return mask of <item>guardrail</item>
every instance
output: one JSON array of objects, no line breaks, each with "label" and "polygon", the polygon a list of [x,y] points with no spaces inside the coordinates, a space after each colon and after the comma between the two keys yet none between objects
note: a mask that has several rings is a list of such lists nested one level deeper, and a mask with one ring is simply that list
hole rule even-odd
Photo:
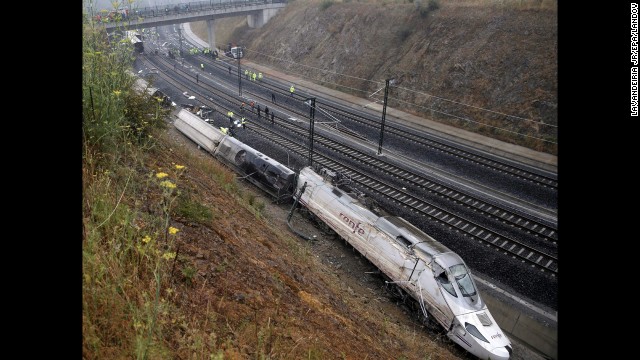
[{"label": "guardrail", "polygon": [[94,20],[103,23],[109,23],[126,21],[131,19],[142,20],[149,18],[156,18],[171,15],[195,13],[211,10],[220,10],[268,4],[285,3],[289,0],[211,0],[186,3],[160,5],[149,7],[131,7],[108,11],[106,10],[92,11],[91,16]]}]

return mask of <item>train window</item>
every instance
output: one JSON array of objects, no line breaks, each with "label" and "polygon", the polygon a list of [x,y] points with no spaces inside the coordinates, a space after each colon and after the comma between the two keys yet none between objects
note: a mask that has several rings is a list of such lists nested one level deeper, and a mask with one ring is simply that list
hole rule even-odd
[{"label": "train window", "polygon": [[436,276],[436,280],[440,283],[445,290],[452,295],[452,296],[457,297],[453,285],[449,280],[447,276],[445,271],[443,270],[440,274]]},{"label": "train window", "polygon": [[470,275],[466,268],[463,264],[458,264],[449,268],[453,277],[454,277],[463,296],[468,297],[476,295],[476,290]]},{"label": "train window", "polygon": [[485,342],[489,343],[489,342],[480,332],[474,325],[470,324],[465,322],[465,329],[471,334],[475,337]]},{"label": "train window", "polygon": [[239,166],[243,164],[246,160],[246,151],[244,150],[240,150],[236,155],[234,159],[235,163]]},{"label": "train window", "polygon": [[409,247],[411,244],[412,243],[403,236],[402,235],[398,235],[396,238],[397,241],[407,247]]},{"label": "train window", "polygon": [[281,189],[287,184],[283,181],[285,180],[278,175],[277,174],[273,183],[274,187],[279,188],[277,189]]}]

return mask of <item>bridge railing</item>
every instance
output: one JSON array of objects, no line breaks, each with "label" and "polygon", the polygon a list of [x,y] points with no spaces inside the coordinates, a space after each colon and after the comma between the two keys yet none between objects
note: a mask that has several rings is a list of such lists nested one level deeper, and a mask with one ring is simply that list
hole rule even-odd
[{"label": "bridge railing", "polygon": [[212,10],[217,10],[259,5],[278,3],[285,3],[289,0],[204,0],[206,1],[191,2],[187,3],[159,5],[150,7],[132,7],[128,8],[123,12],[118,12],[116,16],[107,16],[108,14],[103,11],[99,11],[94,17],[94,20],[107,23],[109,22],[124,21],[131,19],[139,19],[163,17],[169,15],[184,14]]}]

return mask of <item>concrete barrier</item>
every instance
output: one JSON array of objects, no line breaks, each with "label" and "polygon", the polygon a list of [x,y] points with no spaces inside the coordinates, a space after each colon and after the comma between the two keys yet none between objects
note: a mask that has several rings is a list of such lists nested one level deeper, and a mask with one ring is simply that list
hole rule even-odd
[{"label": "concrete barrier", "polygon": [[527,314],[522,311],[510,306],[503,301],[495,297],[489,292],[483,292],[482,297],[494,318],[505,333],[509,336],[515,337],[527,346],[551,359],[558,359],[557,346],[557,324],[550,322],[548,324]]}]

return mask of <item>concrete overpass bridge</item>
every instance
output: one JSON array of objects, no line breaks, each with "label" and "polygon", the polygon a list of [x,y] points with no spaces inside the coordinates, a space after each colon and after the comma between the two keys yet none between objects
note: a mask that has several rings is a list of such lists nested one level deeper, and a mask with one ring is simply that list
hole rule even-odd
[{"label": "concrete overpass bridge", "polygon": [[278,11],[286,6],[287,0],[209,0],[186,3],[161,5],[150,7],[137,7],[125,8],[109,13],[100,12],[91,16],[95,21],[99,21],[100,25],[105,27],[106,31],[138,29],[200,21],[206,21],[208,30],[208,44],[211,49],[215,49],[216,45],[214,29],[215,19],[247,15],[248,26],[254,28],[260,28],[270,20]]}]

